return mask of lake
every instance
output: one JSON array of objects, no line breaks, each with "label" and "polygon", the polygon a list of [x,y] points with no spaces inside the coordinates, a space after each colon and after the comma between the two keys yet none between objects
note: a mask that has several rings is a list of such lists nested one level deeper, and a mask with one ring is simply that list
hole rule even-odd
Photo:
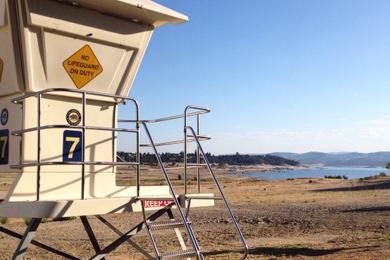
[{"label": "lake", "polygon": [[336,167],[320,167],[322,168],[317,168],[297,170],[281,171],[258,172],[248,173],[244,174],[244,175],[261,179],[276,180],[280,179],[297,178],[324,178],[325,175],[338,176],[346,176],[350,179],[355,179],[367,177],[376,175],[382,172],[387,173],[385,174],[390,175],[390,171],[384,168],[358,168]]}]

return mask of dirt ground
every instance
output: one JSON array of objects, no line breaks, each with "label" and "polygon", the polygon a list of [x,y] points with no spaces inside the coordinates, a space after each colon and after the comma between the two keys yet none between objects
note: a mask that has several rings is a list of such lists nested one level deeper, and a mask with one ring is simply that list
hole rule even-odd
[{"label": "dirt ground", "polygon": [[[286,258],[303,259],[390,259],[390,178],[384,177],[368,180],[299,179],[282,181],[264,181],[234,176],[220,176],[222,185],[249,245],[249,259],[282,259]],[[238,259],[240,255],[240,243],[231,223],[221,202],[217,202],[217,206],[209,208],[193,208],[190,213],[190,219],[206,259]],[[39,228],[36,240],[51,246],[68,252],[75,256],[85,259],[95,254],[79,219],[72,219],[67,221],[45,222]],[[146,233],[142,231],[131,239],[131,243],[125,243],[105,259],[148,259],[147,254],[153,254]],[[143,219],[139,212],[104,216],[121,231],[125,232]],[[119,236],[104,226],[94,217],[88,217],[102,248],[106,246]],[[17,245],[17,240],[0,233],[0,259],[9,259]],[[161,249],[169,251],[178,246],[173,232],[159,231],[157,242]],[[62,259],[35,246],[31,246],[26,254],[26,259]],[[21,220],[10,220],[7,224],[0,226],[22,233],[27,225]],[[202,189],[208,192],[214,189],[209,179]],[[144,254],[134,248],[134,243],[145,250]],[[181,178],[176,176],[177,181]]]}]

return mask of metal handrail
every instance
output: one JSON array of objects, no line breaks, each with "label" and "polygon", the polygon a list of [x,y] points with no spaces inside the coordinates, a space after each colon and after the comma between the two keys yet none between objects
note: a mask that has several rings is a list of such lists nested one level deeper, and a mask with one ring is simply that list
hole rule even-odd
[{"label": "metal handrail", "polygon": [[237,221],[225,196],[217,178],[215,174],[207,157],[206,156],[204,151],[199,140],[198,139],[196,134],[194,130],[191,126],[185,126],[186,129],[189,129],[192,133],[197,143],[197,145],[200,151],[208,169],[221,196],[225,206],[226,207],[231,218],[233,222],[237,232],[244,247],[244,253],[241,259],[245,259],[247,257],[249,248],[247,243],[241,230]]},{"label": "metal handrail", "polygon": [[[182,144],[186,141],[181,139],[180,140],[166,141],[168,142],[155,143],[155,145],[156,147],[161,146],[175,145],[180,144]],[[198,136],[198,137],[200,141],[204,141],[211,140],[211,137],[207,136]],[[151,145],[149,144],[142,144],[139,146],[144,147],[151,147]],[[195,139],[193,138],[189,139],[187,139],[187,143],[190,142],[195,142]]]},{"label": "metal handrail", "polygon": [[[181,119],[185,117],[182,113],[181,115],[170,116],[156,119],[148,120],[140,120],[140,124],[141,122],[150,123],[156,123],[174,120],[179,119]],[[202,108],[204,109],[201,111],[189,113],[188,112],[187,117],[197,116],[211,112],[211,110],[206,108]],[[133,120],[118,120],[119,123],[135,123],[135,121]]]},{"label": "metal handrail", "polygon": [[[65,128],[70,129],[83,129],[90,130],[103,131],[122,132],[135,133],[139,132],[135,129],[121,128],[98,127],[90,126],[83,127],[83,126],[62,125],[61,125],[44,125],[46,126],[41,126],[40,130],[53,129],[61,129]],[[39,129],[36,127],[32,127],[34,128],[29,128],[21,130],[11,131],[11,135],[18,136],[19,136],[26,133],[37,131]]]},{"label": "metal handrail", "polygon": [[174,203],[177,207],[176,207],[178,211],[180,218],[181,218],[186,231],[191,241],[192,246],[197,255],[197,259],[201,258],[202,260],[203,258],[200,252],[200,248],[191,228],[188,224],[186,216],[181,208],[178,198],[175,193],[174,189],[167,171],[166,170],[161,158],[159,155],[157,148],[154,143],[153,139],[149,130],[147,126],[146,122],[142,122],[142,124],[144,128],[149,140],[154,152],[159,165],[164,175],[164,177],[167,183]]},{"label": "metal handrail", "polygon": [[[37,131],[37,141],[38,145],[37,152],[37,159],[35,163],[27,163],[16,165],[12,165],[11,168],[20,168],[36,166],[37,168],[37,202],[40,198],[40,184],[41,166],[50,165],[79,165],[82,167],[81,171],[81,199],[84,199],[85,181],[85,165],[109,165],[113,166],[120,165],[136,165],[136,171],[137,195],[139,195],[140,189],[139,181],[140,177],[140,120],[139,103],[134,98],[95,92],[63,88],[53,88],[26,94],[11,100],[11,102],[15,104],[24,105],[24,100],[31,97],[37,97],[37,127],[13,131],[11,134],[22,137],[24,133]],[[114,135],[114,132],[128,132],[136,134],[136,162],[125,163],[123,162],[115,162],[116,156],[113,156],[113,162],[105,162],[97,161],[91,162],[85,161],[86,141],[85,134],[87,130],[111,131]],[[58,128],[81,129],[83,138],[82,147],[81,162],[41,162],[41,130],[50,129],[58,129]],[[135,108],[135,115],[136,119],[131,121],[136,124],[136,129],[115,128],[116,120],[114,116],[113,121],[113,127],[86,126],[86,113],[87,97],[88,95],[108,98],[112,98],[114,102],[115,116],[117,109],[117,105],[121,103],[124,104],[131,100]],[[81,95],[82,113],[82,122],[81,126],[60,125],[41,125],[41,99],[44,94],[50,94],[54,92],[67,92]]]},{"label": "metal handrail", "polygon": [[16,165],[11,165],[10,168],[15,169],[19,169],[27,167],[43,166],[64,165],[72,165],[79,166],[86,165],[103,166],[107,165],[108,166],[135,166],[140,165],[139,163],[135,162],[107,162],[101,161],[97,162],[93,161],[77,162],[52,161],[48,162],[40,162],[39,164],[35,163],[27,163]]},{"label": "metal handrail", "polygon": [[16,104],[20,104],[20,102],[30,97],[38,97],[38,95],[41,95],[56,92],[67,92],[81,94],[96,96],[98,96],[123,100],[121,101],[116,103],[122,103],[126,101],[131,101],[136,104],[136,105],[139,109],[139,105],[138,101],[133,98],[129,97],[108,94],[91,91],[85,91],[73,89],[63,88],[49,88],[51,89],[46,89],[32,93],[30,93],[11,99],[11,102]]}]

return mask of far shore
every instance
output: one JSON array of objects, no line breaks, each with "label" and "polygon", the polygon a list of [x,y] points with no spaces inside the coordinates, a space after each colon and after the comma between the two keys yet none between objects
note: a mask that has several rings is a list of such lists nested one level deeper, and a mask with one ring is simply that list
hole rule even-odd
[{"label": "far shore", "polygon": [[[312,169],[324,166],[322,165],[299,165],[295,166],[289,165],[267,165],[263,164],[257,165],[230,165],[226,164],[222,166],[219,166],[215,164],[211,166],[215,172],[219,175],[230,174],[241,174],[259,172],[285,171]],[[182,164],[176,164],[175,166],[165,165],[167,170],[172,173],[181,174],[184,168]],[[160,169],[158,166],[142,165],[141,167],[141,171],[145,171],[151,173],[160,173]],[[126,167],[121,167],[119,171],[120,172],[127,169]],[[190,171],[195,171],[194,167],[189,167]],[[129,167],[134,168],[135,167]]]},{"label": "far shore", "polygon": [[240,174],[245,173],[262,172],[281,171],[299,170],[310,169],[320,167],[319,165],[300,165],[296,166],[288,165],[245,165],[241,166],[237,165],[225,165],[227,166],[220,167],[216,167],[217,171],[222,172],[229,174],[234,173],[238,173]]}]

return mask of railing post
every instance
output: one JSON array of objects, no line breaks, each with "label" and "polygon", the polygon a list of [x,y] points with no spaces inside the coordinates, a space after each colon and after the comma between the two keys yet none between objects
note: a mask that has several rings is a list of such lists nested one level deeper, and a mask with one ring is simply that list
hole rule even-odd
[{"label": "railing post", "polygon": [[82,92],[82,156],[81,154],[82,160],[82,169],[81,192],[81,199],[84,200],[85,196],[85,152],[86,148],[85,141],[86,133],[85,135],[86,129],[86,93],[84,92]]},{"label": "railing post", "polygon": [[41,161],[41,93],[39,93],[37,99],[38,114],[37,115],[37,188],[37,192],[36,197],[38,202],[40,199],[40,189]]},{"label": "railing post", "polygon": [[[200,166],[199,168],[200,162],[200,152],[199,147],[197,144],[196,154],[198,167],[197,168],[197,189],[199,194],[201,192],[200,175]],[[197,120],[197,134],[199,137],[200,133],[200,115],[198,114],[196,118]]]},{"label": "railing post", "polygon": [[[116,132],[112,132],[111,138],[112,138],[112,157],[112,161],[113,163],[117,162],[117,155],[115,147],[115,142],[117,134]],[[113,113],[112,128],[116,128],[120,126],[117,126],[117,117],[118,107],[118,103],[115,103],[113,107]],[[115,172],[116,166],[114,165],[113,164],[112,171]]]},{"label": "railing post", "polygon": [[188,107],[186,107],[184,113],[184,194],[187,194],[187,115]]},{"label": "railing post", "polygon": [[134,104],[135,104],[136,114],[136,131],[137,129],[136,138],[136,160],[137,164],[136,169],[136,176],[137,196],[140,196],[140,165],[141,161],[140,148],[140,112],[139,103],[135,100],[133,100]]},{"label": "railing post", "polygon": [[[191,109],[199,110],[201,111],[210,112],[210,110],[206,108],[204,108],[197,106],[190,105],[185,108],[184,113],[184,189],[184,193],[187,194],[187,163],[188,165],[187,158],[187,130],[188,124],[187,126],[188,120],[187,121],[188,116],[188,111]],[[197,131],[197,135],[200,135],[200,114],[196,114]],[[201,169],[197,168],[197,188],[199,194],[200,192],[200,170]],[[199,146],[197,146],[196,153],[196,159],[198,166],[200,163],[200,155]]]}]

